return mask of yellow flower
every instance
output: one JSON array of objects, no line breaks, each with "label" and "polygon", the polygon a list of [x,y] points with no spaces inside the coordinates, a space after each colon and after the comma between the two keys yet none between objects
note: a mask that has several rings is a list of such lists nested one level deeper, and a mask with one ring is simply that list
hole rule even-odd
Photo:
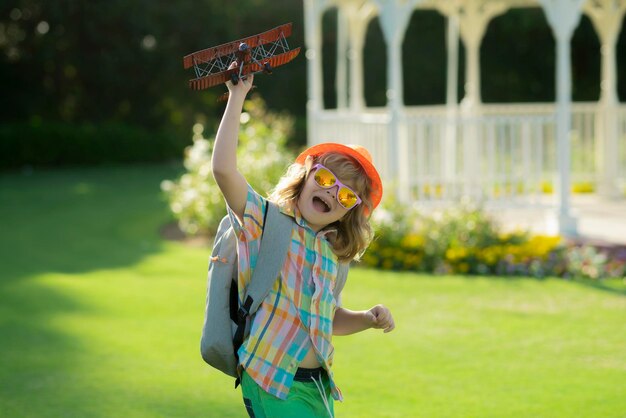
[{"label": "yellow flower", "polygon": [[417,234],[409,234],[405,236],[404,236],[400,244],[402,248],[417,248],[423,245],[424,243],[424,238],[421,236]]},{"label": "yellow flower", "polygon": [[523,250],[526,255],[530,257],[543,258],[545,259],[551,251],[552,252],[560,243],[561,239],[559,236],[551,236],[537,235],[532,237],[531,237],[529,241],[523,246]]},{"label": "yellow flower", "polygon": [[493,265],[497,263],[501,257],[502,251],[500,247],[496,246],[490,246],[492,247],[487,247],[481,250],[477,251],[477,258],[484,263],[488,265]]},{"label": "yellow flower", "polygon": [[450,248],[446,250],[445,257],[448,260],[452,262],[460,260],[466,258],[470,253],[470,252],[467,248],[461,247],[457,247],[459,248]]}]

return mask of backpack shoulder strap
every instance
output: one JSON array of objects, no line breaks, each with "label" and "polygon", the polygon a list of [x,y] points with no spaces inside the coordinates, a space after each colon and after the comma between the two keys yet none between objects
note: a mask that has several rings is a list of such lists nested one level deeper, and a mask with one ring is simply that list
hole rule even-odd
[{"label": "backpack shoulder strap", "polygon": [[350,266],[350,262],[338,262],[337,267],[337,278],[336,276],[335,286],[333,290],[333,294],[335,298],[335,300],[339,301],[340,295],[345,285],[347,278],[348,273]]},{"label": "backpack shoulder strap", "polygon": [[267,211],[260,246],[258,261],[247,288],[244,303],[240,310],[240,314],[252,314],[256,311],[276,280],[285,261],[291,239],[291,232],[293,224],[292,218],[280,212],[277,205],[267,200]]}]

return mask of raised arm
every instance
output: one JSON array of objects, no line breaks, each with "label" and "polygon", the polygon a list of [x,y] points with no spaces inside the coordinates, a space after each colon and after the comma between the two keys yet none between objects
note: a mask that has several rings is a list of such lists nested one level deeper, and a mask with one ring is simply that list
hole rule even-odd
[{"label": "raised arm", "polygon": [[237,169],[237,147],[241,112],[245,98],[252,85],[254,75],[250,75],[244,80],[240,80],[236,86],[229,81],[226,83],[229,90],[229,97],[226,108],[218,129],[212,155],[212,173],[228,205],[242,223],[247,195],[247,181]]}]

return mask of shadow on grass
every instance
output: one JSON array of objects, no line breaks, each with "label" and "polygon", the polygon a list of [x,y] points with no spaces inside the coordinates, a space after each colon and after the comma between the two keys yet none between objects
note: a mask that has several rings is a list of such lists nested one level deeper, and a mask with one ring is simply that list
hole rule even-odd
[{"label": "shadow on grass", "polygon": [[[4,417],[23,417],[52,418],[73,416],[85,418],[144,417],[183,418],[197,416],[216,416],[233,417],[244,416],[243,405],[231,399],[221,399],[210,390],[211,381],[201,381],[202,387],[181,383],[171,383],[167,377],[172,371],[172,353],[165,352],[158,356],[162,361],[147,366],[141,354],[131,354],[142,347],[132,346],[129,354],[118,347],[104,348],[101,343],[121,340],[110,335],[124,336],[124,319],[110,319],[116,312],[101,312],[90,304],[56,289],[58,283],[39,280],[22,280],[0,287],[0,333],[2,340],[0,347],[0,415]],[[188,368],[197,384],[198,373],[204,370],[198,355],[197,367]],[[174,369],[176,375],[185,372]],[[95,341],[89,337],[96,334]],[[85,328],[94,329],[86,333]]]},{"label": "shadow on grass", "polygon": [[[191,396],[186,400],[187,387],[171,387],[163,377],[149,385],[128,385],[135,377],[120,364],[115,351],[109,353],[91,340],[86,330],[93,328],[102,335],[124,335],[125,329],[106,329],[109,312],[100,312],[86,300],[65,293],[57,280],[49,281],[43,273],[80,273],[128,266],[162,250],[164,244],[157,231],[172,218],[160,190],[161,180],[177,178],[180,166],[139,166],[36,171],[28,175],[17,173],[1,174],[0,179],[0,330],[0,415],[39,418],[69,416],[104,418],[115,416],[147,417],[242,416],[242,406],[207,393],[205,397]],[[157,375],[164,366],[156,364],[151,374]]]},{"label": "shadow on grass", "polygon": [[[216,399],[207,389],[206,397],[200,398],[190,390],[190,399],[183,399],[185,387],[174,387],[164,382],[160,390],[155,390],[156,383],[144,388],[125,386],[125,379],[132,380],[133,376],[117,373],[118,379],[102,381],[98,376],[102,373],[82,366],[94,362],[87,358],[91,353],[76,340],[55,332],[42,332],[33,328],[22,328],[19,322],[8,335],[15,340],[0,349],[2,369],[0,373],[0,409],[5,417],[25,417],[52,418],[72,416],[86,418],[107,418],[121,416],[175,418],[173,417],[214,416],[234,417],[243,416],[243,407],[234,401]],[[102,367],[115,368],[116,364],[108,364]]]},{"label": "shadow on grass", "polygon": [[17,279],[44,272],[78,273],[97,269],[112,268],[128,265],[160,250],[162,243],[157,230],[171,218],[160,190],[160,181],[175,178],[180,171],[180,167],[159,165],[137,166],[36,171],[28,175],[16,173],[0,176],[0,230],[0,260],[2,281]]},{"label": "shadow on grass", "polygon": [[[3,342],[0,346],[0,408],[6,416],[24,417],[45,416],[62,416],[69,411],[79,409],[79,404],[94,393],[84,386],[78,391],[76,387],[76,376],[80,371],[81,358],[87,351],[81,342],[56,327],[52,320],[60,315],[79,313],[85,315],[89,313],[89,307],[82,305],[75,300],[37,282],[23,281],[10,286],[5,282],[0,288],[0,332],[3,337]],[[105,417],[99,414],[89,414],[93,417]]]}]

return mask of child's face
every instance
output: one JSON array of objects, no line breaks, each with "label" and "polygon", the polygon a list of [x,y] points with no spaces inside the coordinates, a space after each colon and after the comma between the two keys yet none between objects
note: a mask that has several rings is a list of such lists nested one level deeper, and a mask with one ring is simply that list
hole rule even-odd
[{"label": "child's face", "polygon": [[[317,232],[326,226],[341,219],[347,214],[349,210],[340,205],[336,198],[338,185],[328,188],[323,188],[317,184],[313,176],[310,172],[306,180],[297,202],[298,209],[311,228]],[[346,185],[354,189],[354,184],[348,181],[344,182],[343,179],[339,179]]]}]

